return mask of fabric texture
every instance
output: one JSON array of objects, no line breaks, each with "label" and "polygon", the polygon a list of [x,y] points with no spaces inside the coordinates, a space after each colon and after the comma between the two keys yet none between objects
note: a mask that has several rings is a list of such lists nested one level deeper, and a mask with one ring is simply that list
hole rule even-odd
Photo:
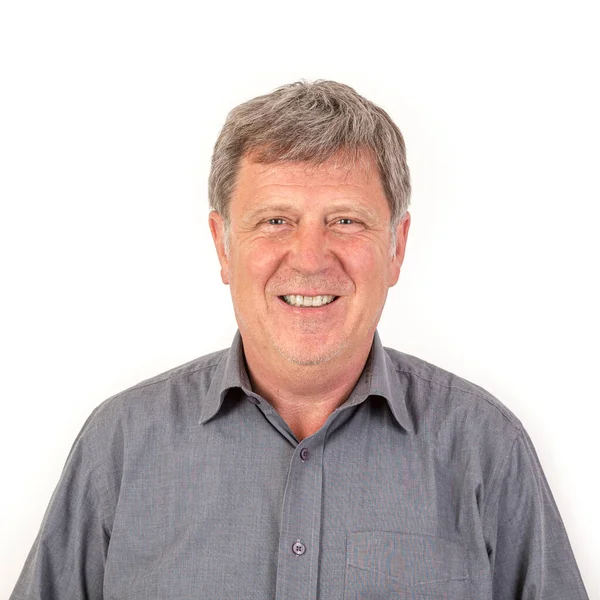
[{"label": "fabric texture", "polygon": [[205,356],[140,384],[104,402],[91,415],[76,440],[11,600],[278,599],[401,599],[491,600],[532,599],[581,600],[587,597],[562,521],[531,442],[517,418],[485,390],[417,358],[383,347],[377,334],[365,369],[347,401],[335,411],[317,433],[299,442],[277,412],[250,388],[239,332],[230,349]]}]

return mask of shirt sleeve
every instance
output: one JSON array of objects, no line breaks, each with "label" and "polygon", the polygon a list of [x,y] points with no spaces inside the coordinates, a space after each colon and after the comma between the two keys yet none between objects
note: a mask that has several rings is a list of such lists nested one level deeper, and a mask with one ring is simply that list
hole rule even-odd
[{"label": "shirt sleeve", "polygon": [[561,518],[532,443],[526,432],[521,430],[507,459],[502,480],[498,486],[496,510],[489,529],[488,548],[493,576],[493,600],[588,600],[587,595]]},{"label": "shirt sleeve", "polygon": [[101,600],[103,596],[104,569],[110,536],[107,512],[107,497],[102,458],[107,452],[99,437],[95,434],[91,416],[74,443],[44,517],[41,527],[12,594],[9,600],[59,600],[72,599]]}]

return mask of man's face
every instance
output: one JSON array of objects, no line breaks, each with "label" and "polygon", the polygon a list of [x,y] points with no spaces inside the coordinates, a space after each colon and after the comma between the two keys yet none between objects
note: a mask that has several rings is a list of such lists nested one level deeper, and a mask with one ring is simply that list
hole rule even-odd
[{"label": "man's face", "polygon": [[211,213],[210,224],[221,264],[222,281],[230,285],[234,308],[247,356],[259,353],[262,358],[281,364],[281,360],[304,365],[318,364],[352,357],[354,352],[368,350],[386,299],[388,288],[398,281],[410,220],[408,214],[398,226],[396,246],[391,246],[390,211],[376,166],[367,156],[351,167],[338,157],[317,166],[298,162],[259,164],[243,159],[230,205],[230,228],[229,251],[225,251],[222,219],[216,212]]}]

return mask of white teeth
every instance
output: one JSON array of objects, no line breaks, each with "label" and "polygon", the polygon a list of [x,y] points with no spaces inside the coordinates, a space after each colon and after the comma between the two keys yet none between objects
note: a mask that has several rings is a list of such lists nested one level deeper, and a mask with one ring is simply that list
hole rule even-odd
[{"label": "white teeth", "polygon": [[335,296],[333,295],[304,296],[298,295],[285,295],[283,297],[286,302],[292,306],[305,307],[310,307],[312,306],[316,307],[328,304],[334,300]]}]

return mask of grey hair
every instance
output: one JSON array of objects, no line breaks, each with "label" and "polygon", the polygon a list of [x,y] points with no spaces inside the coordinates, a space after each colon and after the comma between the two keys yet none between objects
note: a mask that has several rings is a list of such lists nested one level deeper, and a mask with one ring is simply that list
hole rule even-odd
[{"label": "grey hair", "polygon": [[235,185],[241,159],[245,156],[256,162],[265,164],[287,161],[300,161],[319,165],[341,152],[350,163],[360,159],[365,150],[373,155],[380,173],[381,181],[391,211],[391,228],[393,233],[408,209],[410,196],[410,179],[404,140],[399,129],[385,111],[360,95],[349,86],[332,81],[319,80],[312,82],[300,81],[280,87],[269,94],[257,97],[237,106],[229,113],[214,148],[209,179],[209,207],[218,212],[224,220],[226,233],[229,229],[229,204]]}]

